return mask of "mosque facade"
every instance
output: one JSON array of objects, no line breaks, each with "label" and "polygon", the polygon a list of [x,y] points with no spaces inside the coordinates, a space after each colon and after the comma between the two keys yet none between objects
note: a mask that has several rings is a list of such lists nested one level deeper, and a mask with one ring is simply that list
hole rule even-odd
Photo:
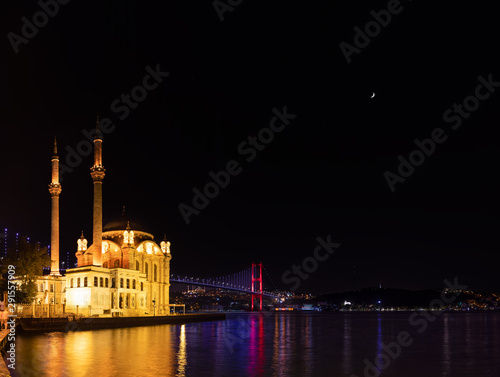
[{"label": "mosque facade", "polygon": [[158,244],[154,241],[154,236],[137,223],[129,220],[123,210],[122,217],[102,226],[102,193],[105,171],[102,160],[102,139],[98,127],[98,119],[96,135],[94,139],[94,163],[90,170],[94,189],[93,212],[93,244],[88,246],[88,242],[83,233],[77,240],[77,267],[66,270],[65,277],[59,273],[59,199],[62,189],[59,179],[59,159],[55,140],[52,161],[52,180],[49,186],[51,198],[51,270],[50,275],[40,277],[36,282],[38,291],[35,304],[55,304],[54,308],[59,307],[62,312],[88,316],[125,316],[166,315],[170,314],[169,296],[170,282],[170,264],[171,258],[170,243],[165,238]]}]

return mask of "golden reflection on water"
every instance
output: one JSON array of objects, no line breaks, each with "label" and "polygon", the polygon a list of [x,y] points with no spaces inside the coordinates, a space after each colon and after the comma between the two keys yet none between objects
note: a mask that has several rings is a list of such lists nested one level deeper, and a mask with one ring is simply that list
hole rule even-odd
[{"label": "golden reflection on water", "polygon": [[180,329],[180,340],[179,344],[178,361],[178,371],[176,376],[179,377],[185,377],[185,372],[187,364],[186,338],[185,327],[184,323]]},{"label": "golden reflection on water", "polygon": [[[34,356],[32,365],[36,367],[36,371],[32,370],[30,375],[83,377],[95,375],[104,376],[134,376],[157,375],[160,368],[162,376],[184,377],[187,360],[186,339],[184,325],[181,327],[179,352],[175,347],[173,342],[175,327],[167,325],[160,326],[107,330],[85,331],[64,333],[51,333],[46,335],[45,341],[36,343],[32,352]],[[151,352],[151,347],[155,348],[156,352]]]},{"label": "golden reflection on water", "polygon": [[[94,336],[93,332],[89,331],[70,333],[66,338],[64,344],[64,349],[67,368],[73,372],[77,372],[80,376],[91,374],[88,363],[78,363],[78,360],[91,360],[93,357],[93,353],[96,348],[102,348],[100,347],[96,347],[92,343],[92,339]],[[102,349],[103,352],[106,352],[106,349]],[[52,364],[53,359],[49,359]],[[50,369],[53,369],[52,365]]]},{"label": "golden reflection on water", "polygon": [[60,333],[52,333],[48,335],[48,341],[46,342],[45,353],[42,355],[38,354],[33,357],[34,365],[37,365],[36,362],[40,362],[42,365],[46,363],[47,371],[46,376],[60,376],[61,374],[60,370],[64,370],[64,360],[61,356],[64,350],[63,347],[64,344],[60,341],[62,334]]}]

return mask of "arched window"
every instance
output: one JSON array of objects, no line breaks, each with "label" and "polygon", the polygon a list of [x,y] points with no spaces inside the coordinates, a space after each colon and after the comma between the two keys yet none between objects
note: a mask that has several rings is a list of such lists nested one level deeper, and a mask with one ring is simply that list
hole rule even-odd
[{"label": "arched window", "polygon": [[111,288],[115,288],[115,278],[112,278],[111,283]]},{"label": "arched window", "polygon": [[77,281],[77,287],[80,287],[80,279],[78,276]]},{"label": "arched window", "polygon": [[50,284],[50,292],[54,292],[54,284]]},{"label": "arched window", "polygon": [[[71,278],[70,281],[70,288],[73,288],[74,280],[74,278]],[[43,286],[42,287],[43,289]]]},{"label": "arched window", "polygon": [[157,266],[155,263],[154,268],[154,282],[158,281],[157,280]]},{"label": "arched window", "polygon": [[148,277],[148,263],[145,263],[145,268],[146,280]]},{"label": "arched window", "polygon": [[98,277],[94,277],[94,286],[97,287],[98,287]]},{"label": "arched window", "polygon": [[105,287],[108,288],[108,284],[109,282],[108,278],[105,278]]},{"label": "arched window", "polygon": [[124,280],[122,277],[120,280],[120,288],[123,288],[124,286]]},{"label": "arched window", "polygon": [[132,281],[132,289],[134,289],[135,291],[136,287],[136,281],[134,278]]},{"label": "arched window", "polygon": [[120,264],[118,259],[116,259],[114,263],[114,266],[115,268],[120,266],[118,265]]},{"label": "arched window", "polygon": [[104,268],[108,268],[108,262],[104,262],[103,265]]},{"label": "arched window", "polygon": [[104,283],[104,278],[102,277],[100,277],[100,287],[104,287],[103,281]]},{"label": "arched window", "polygon": [[88,285],[88,278],[86,277],[84,277],[84,287],[87,287]]},{"label": "arched window", "polygon": [[130,279],[127,279],[126,282],[126,288],[129,289],[130,289]]},{"label": "arched window", "polygon": [[141,282],[141,291],[143,291],[143,282]]},{"label": "arched window", "polygon": [[140,269],[140,265],[138,261],[136,261],[136,270],[139,270]]}]

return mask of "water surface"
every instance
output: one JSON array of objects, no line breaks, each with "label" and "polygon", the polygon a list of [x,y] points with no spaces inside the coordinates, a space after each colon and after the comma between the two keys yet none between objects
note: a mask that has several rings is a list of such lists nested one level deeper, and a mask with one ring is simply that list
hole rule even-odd
[{"label": "water surface", "polygon": [[[404,377],[422,376],[457,377],[461,376],[490,377],[500,376],[500,313],[447,313],[437,316],[410,318],[412,312],[386,313],[251,313],[228,314],[226,321],[118,329],[30,335],[25,333],[16,335],[16,376],[229,376],[329,376],[393,376]],[[396,346],[398,337],[403,337],[405,346]]]}]

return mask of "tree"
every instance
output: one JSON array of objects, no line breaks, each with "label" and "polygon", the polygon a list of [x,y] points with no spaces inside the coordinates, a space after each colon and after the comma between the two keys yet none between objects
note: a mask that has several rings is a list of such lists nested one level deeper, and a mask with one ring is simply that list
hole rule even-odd
[{"label": "tree", "polygon": [[[16,303],[32,303],[35,299],[37,292],[35,280],[43,274],[43,268],[51,265],[51,259],[47,252],[47,247],[41,247],[39,243],[30,243],[27,237],[21,237],[16,248],[16,245],[8,246],[6,258],[2,261],[2,277],[7,272],[9,264],[15,266],[15,276],[18,282],[16,293]],[[2,291],[7,291],[7,279],[4,278],[2,282]]]}]

